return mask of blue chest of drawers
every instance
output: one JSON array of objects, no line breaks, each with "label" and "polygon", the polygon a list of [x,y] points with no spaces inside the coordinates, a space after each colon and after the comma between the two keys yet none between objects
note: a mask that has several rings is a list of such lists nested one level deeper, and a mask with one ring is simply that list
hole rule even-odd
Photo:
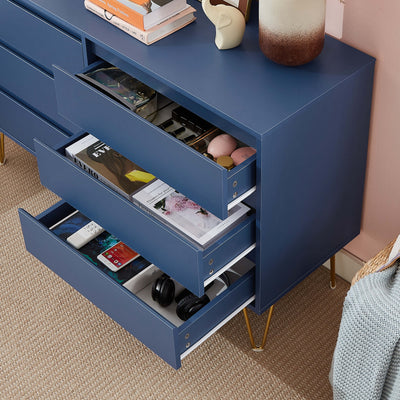
[{"label": "blue chest of drawers", "polygon": [[[374,58],[327,36],[324,50],[316,60],[302,67],[289,68],[273,64],[258,50],[258,23],[249,22],[242,45],[229,51],[218,51],[213,43],[214,31],[198,5],[196,22],[150,46],[144,45],[87,11],[81,0],[0,0],[0,54],[1,58],[0,91],[0,130],[37,156],[42,183],[65,200],[35,218],[20,209],[21,224],[28,250],[174,367],[179,368],[182,357],[249,303],[259,315],[357,235],[360,228],[374,66]],[[130,245],[162,270],[200,296],[206,285],[244,255],[255,265],[224,292],[182,325],[176,326],[143,300],[105,275],[49,231],[51,225],[76,207]],[[211,246],[204,249],[184,238],[90,176],[65,157],[63,148],[85,132],[91,133],[221,218],[225,218],[233,202],[248,194],[246,201],[256,212]],[[112,64],[257,150],[256,154],[239,167],[227,171],[79,79],[75,75],[91,69],[103,61]]]}]

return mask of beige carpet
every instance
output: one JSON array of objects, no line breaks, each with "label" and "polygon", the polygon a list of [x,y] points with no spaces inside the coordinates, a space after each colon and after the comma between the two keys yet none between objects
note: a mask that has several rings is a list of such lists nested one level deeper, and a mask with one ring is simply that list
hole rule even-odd
[{"label": "beige carpet", "polygon": [[[21,207],[35,215],[54,204],[59,198],[40,185],[34,157],[6,138],[7,163],[0,168],[1,193],[0,198],[0,399],[155,399],[159,400],[178,399],[286,399],[332,399],[328,375],[340,321],[342,306],[349,284],[339,278],[336,291],[329,288],[329,273],[321,267],[277,303],[265,352],[257,353],[251,350],[242,312],[202,345],[184,359],[180,370],[176,371],[169,366],[26,251],[20,229],[17,208]],[[250,312],[256,338],[261,338],[266,315],[257,316]]]}]

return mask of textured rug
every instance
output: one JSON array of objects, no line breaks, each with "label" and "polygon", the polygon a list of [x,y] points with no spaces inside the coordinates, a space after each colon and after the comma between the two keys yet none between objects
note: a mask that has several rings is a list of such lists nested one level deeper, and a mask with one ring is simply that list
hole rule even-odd
[{"label": "textured rug", "polygon": [[[338,278],[336,291],[329,288],[329,272],[322,267],[318,269],[276,304],[265,352],[251,351],[243,313],[239,314],[183,360],[181,369],[177,371],[173,369],[31,255],[25,249],[17,212],[19,206],[35,216],[60,199],[41,185],[34,156],[6,138],[6,164],[0,168],[0,399],[136,399],[183,400],[233,399],[320,400],[332,398],[328,375],[339,327],[343,302],[350,284]],[[256,340],[262,336],[267,314],[259,316],[249,312]]]}]

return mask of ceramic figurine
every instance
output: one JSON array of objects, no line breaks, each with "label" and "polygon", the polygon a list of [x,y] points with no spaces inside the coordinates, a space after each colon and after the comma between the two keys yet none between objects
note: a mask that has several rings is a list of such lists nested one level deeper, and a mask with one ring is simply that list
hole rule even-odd
[{"label": "ceramic figurine", "polygon": [[215,39],[215,43],[218,49],[222,50],[225,49],[230,49],[238,46],[242,41],[245,29],[245,18],[241,12],[236,8],[232,6],[220,4],[214,6],[210,4],[210,0],[202,0],[202,7],[207,17],[215,26],[216,32]]}]

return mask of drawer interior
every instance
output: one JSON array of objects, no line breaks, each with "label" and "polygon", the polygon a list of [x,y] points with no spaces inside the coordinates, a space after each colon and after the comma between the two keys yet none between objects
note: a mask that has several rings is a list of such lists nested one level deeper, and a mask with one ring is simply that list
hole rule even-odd
[{"label": "drawer interior", "polygon": [[[91,262],[86,256],[68,244],[66,240],[55,234],[51,227],[75,210],[68,203],[60,202],[35,218],[23,210],[19,210],[23,233],[27,250],[35,256],[92,302],[159,355],[175,368],[180,366],[181,359],[244,307],[254,300],[254,265],[250,260],[244,259],[230,268],[228,272],[230,281],[227,287],[217,283],[208,290],[210,301],[184,321],[179,319],[176,314],[176,302],[167,307],[162,307],[152,299],[151,292],[154,281],[162,272],[152,264],[141,273],[124,283],[117,282],[111,275]],[[184,288],[176,285],[176,295]],[[150,334],[156,331],[158,335]]]},{"label": "drawer interior", "polygon": [[128,200],[67,158],[64,154],[65,147],[68,143],[72,143],[74,139],[68,139],[66,143],[55,149],[38,141],[35,144],[41,182],[47,187],[83,213],[106,229],[117,234],[119,238],[197,295],[202,295],[204,291],[205,281],[220,273],[228,263],[247,254],[254,248],[255,238],[255,213],[250,209],[251,214],[241,216],[229,227],[216,237],[211,244],[203,247],[147,211],[142,210],[139,206]]},{"label": "drawer interior", "polygon": [[[143,274],[138,277],[134,277],[125,283],[124,286],[163,317],[177,327],[184,325],[185,321],[177,316],[177,306],[180,301],[183,304],[185,294],[190,295],[185,288],[176,281],[171,279],[175,287],[175,293],[174,300],[168,306],[163,306],[153,299],[152,293],[154,282],[165,274],[152,263],[146,272],[148,274]],[[224,273],[224,277],[228,277],[229,285],[233,284],[254,267],[254,265],[248,258],[243,258]],[[205,294],[211,301],[217,297],[226,287],[219,278],[214,280],[206,291]],[[196,296],[196,300],[201,298]]]},{"label": "drawer interior", "polygon": [[[76,76],[110,97],[163,130],[176,139],[195,150],[204,156],[229,170],[234,169],[238,164],[234,163],[227,166],[222,161],[218,162],[218,154],[229,156],[236,150],[250,147],[245,143],[232,137],[234,144],[220,143],[216,150],[215,145],[210,147],[209,144],[215,137],[226,133],[199,116],[141,82],[135,78],[109,63],[100,60],[87,67],[83,73],[78,73]],[[252,157],[246,153],[246,159]],[[244,162],[244,155],[239,161]],[[136,101],[140,105],[135,105]]]},{"label": "drawer interior", "polygon": [[[55,79],[59,113],[109,145],[116,150],[190,198],[223,220],[228,216],[228,210],[255,191],[256,179],[256,154],[251,155],[241,163],[228,170],[209,157],[210,151],[217,157],[224,147],[229,157],[235,148],[235,154],[251,147],[218,128],[160,93],[157,93],[157,113],[145,118],[123,105],[126,101],[122,96],[117,102],[115,92],[112,97],[108,96],[114,89],[111,84],[102,82],[93,83],[93,73],[115,68],[99,60],[75,76],[55,66]],[[81,98],[79,105],[74,99]]]}]

